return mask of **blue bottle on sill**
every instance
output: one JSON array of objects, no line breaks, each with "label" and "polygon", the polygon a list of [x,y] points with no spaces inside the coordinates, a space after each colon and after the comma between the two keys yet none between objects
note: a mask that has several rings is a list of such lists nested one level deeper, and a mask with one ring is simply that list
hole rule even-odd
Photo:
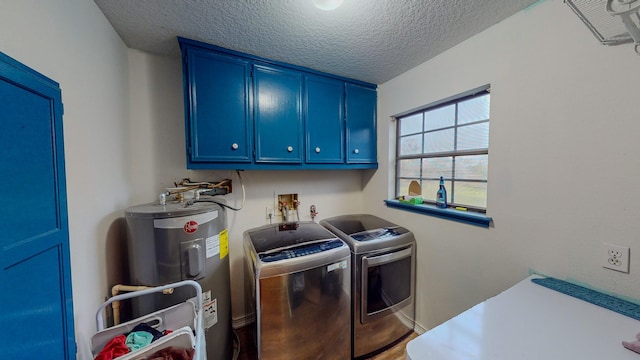
[{"label": "blue bottle on sill", "polygon": [[447,197],[446,190],[444,184],[444,180],[442,176],[440,178],[439,188],[436,195],[436,206],[440,208],[447,208]]}]

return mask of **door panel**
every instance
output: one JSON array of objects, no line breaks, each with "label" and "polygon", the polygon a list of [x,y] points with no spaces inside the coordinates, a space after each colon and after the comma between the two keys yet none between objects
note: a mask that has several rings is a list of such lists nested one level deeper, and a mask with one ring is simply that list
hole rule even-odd
[{"label": "door panel", "polygon": [[346,144],[346,155],[347,163],[377,163],[377,156],[376,112],[377,94],[375,89],[365,87],[354,84],[346,84],[346,127],[347,131]]},{"label": "door panel", "polygon": [[[6,209],[10,212],[4,215],[11,219],[11,226],[3,227],[2,231],[5,235],[1,238],[0,243],[6,251],[17,250],[15,245],[18,239],[20,244],[37,243],[40,235],[58,229],[59,221],[55,204],[54,162],[51,156],[41,156],[37,154],[52,154],[53,144],[51,123],[47,121],[41,124],[39,120],[49,118],[50,109],[49,101],[21,87],[5,82],[0,82],[0,98],[12,100],[2,103],[3,117],[10,121],[3,121],[3,130],[0,134],[0,141],[5,152],[0,163],[1,184],[3,189],[15,189],[8,194],[13,206]],[[5,252],[3,259],[11,262],[21,260],[26,254],[8,258],[9,252]],[[24,196],[35,190],[40,196]],[[42,198],[54,201],[41,201]]]},{"label": "door panel", "polygon": [[195,162],[251,162],[252,136],[250,101],[250,64],[246,61],[228,56],[220,55],[197,49],[188,49],[186,53],[187,59],[188,76],[190,84],[187,95],[188,112],[187,117],[188,135],[188,161]]},{"label": "door panel", "polygon": [[344,131],[344,82],[317,76],[305,76],[305,100],[306,150],[306,163],[343,163]]},{"label": "door panel", "polygon": [[[31,359],[35,358],[68,359],[75,358],[76,347],[74,334],[64,162],[61,92],[57,83],[43,76],[0,53],[0,117],[3,129],[0,133],[0,140],[3,150],[0,154],[0,187],[3,191],[3,204],[0,208],[0,281],[2,288],[0,326],[13,335],[0,339],[3,356],[13,359]],[[23,342],[17,339],[30,339]]]},{"label": "door panel", "polygon": [[[58,267],[61,258],[60,247],[55,246],[3,270],[3,283],[10,291],[11,296],[6,296],[5,300],[3,319],[6,323],[4,330],[9,334],[25,334],[21,338],[26,339],[27,331],[29,341],[12,341],[8,347],[4,347],[3,352],[8,349],[7,359],[33,358],[46,359],[64,359],[69,357],[65,355],[65,342],[59,335],[64,333],[64,305],[61,300],[65,297],[61,290],[62,280],[58,271],[49,271]],[[25,281],[25,274],[38,273],[42,276],[29,276],[29,281]]]},{"label": "door panel", "polygon": [[254,94],[255,109],[254,113],[256,134],[256,162],[293,163],[302,163],[302,157],[302,77],[300,73],[291,70],[254,65]]}]

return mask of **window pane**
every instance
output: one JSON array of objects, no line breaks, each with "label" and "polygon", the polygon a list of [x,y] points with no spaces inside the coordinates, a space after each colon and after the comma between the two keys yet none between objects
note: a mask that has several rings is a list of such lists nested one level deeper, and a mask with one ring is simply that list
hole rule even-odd
[{"label": "window pane", "polygon": [[400,196],[404,196],[408,195],[408,192],[409,186],[412,180],[421,181],[418,179],[398,179],[398,183],[396,197]]},{"label": "window pane", "polygon": [[452,177],[453,163],[453,157],[443,157],[441,158],[428,158],[422,159],[423,173],[423,178],[439,179],[440,175],[446,179],[450,179]]},{"label": "window pane", "polygon": [[439,187],[439,182],[437,181],[425,180],[422,183],[422,196],[423,200],[435,201],[436,199],[436,193]]},{"label": "window pane", "polygon": [[449,105],[444,107],[438,108],[425,112],[425,120],[424,129],[425,131],[432,130],[455,125],[455,105]]},{"label": "window pane", "polygon": [[[439,180],[424,180],[422,184],[422,196],[423,200],[436,201],[436,194],[439,188]],[[447,202],[449,203],[451,199],[451,195],[450,191],[451,187],[451,181],[445,181],[445,188],[447,192]]]},{"label": "window pane", "polygon": [[468,100],[459,103],[458,112],[458,123],[459,125],[471,122],[485,120],[489,119],[489,110],[490,98],[489,94]]},{"label": "window pane", "polygon": [[420,178],[420,167],[421,163],[420,159],[408,159],[406,160],[399,160],[398,164],[399,166],[398,171],[399,169],[398,177],[402,177],[404,178],[409,177]]},{"label": "window pane", "polygon": [[417,134],[419,135],[414,135],[400,138],[400,156],[404,155],[417,154],[422,152],[421,142],[422,144],[422,134]]},{"label": "window pane", "polygon": [[481,180],[487,180],[488,159],[488,155],[474,155],[472,156],[459,156],[455,158],[455,173],[456,179]]},{"label": "window pane", "polygon": [[455,188],[455,198],[454,200],[456,204],[464,205],[482,208],[486,208],[487,192],[487,183],[470,182],[456,181]]},{"label": "window pane", "polygon": [[416,114],[399,120],[400,130],[400,136],[404,135],[421,132],[423,127],[422,120],[422,113]]},{"label": "window pane", "polygon": [[479,124],[464,126],[458,128],[458,139],[457,150],[484,149],[488,149],[489,135],[489,122]]},{"label": "window pane", "polygon": [[433,153],[449,151],[454,151],[454,129],[448,129],[427,133],[425,134],[424,145],[424,153]]}]

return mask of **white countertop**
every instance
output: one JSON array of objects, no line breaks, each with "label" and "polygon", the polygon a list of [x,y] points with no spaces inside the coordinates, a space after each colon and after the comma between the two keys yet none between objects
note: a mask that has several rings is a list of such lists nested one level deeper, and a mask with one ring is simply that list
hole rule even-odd
[{"label": "white countertop", "polygon": [[640,321],[631,318],[531,282],[531,278],[540,277],[534,275],[518,283],[502,293],[479,304],[459,315],[410,341],[407,346],[407,360],[437,360],[484,359],[489,360],[592,359],[631,359],[640,360],[640,355],[623,347],[621,341],[636,341],[636,334],[640,332]]}]

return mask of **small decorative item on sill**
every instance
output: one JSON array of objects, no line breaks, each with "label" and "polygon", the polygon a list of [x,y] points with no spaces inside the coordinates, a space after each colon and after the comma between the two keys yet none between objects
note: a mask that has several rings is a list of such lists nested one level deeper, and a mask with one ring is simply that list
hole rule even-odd
[{"label": "small decorative item on sill", "polygon": [[423,201],[422,196],[421,186],[420,185],[417,181],[414,180],[410,183],[408,191],[408,195],[404,197],[405,201],[410,203],[413,204],[422,204]]},{"label": "small decorative item on sill", "polygon": [[447,197],[446,190],[444,184],[444,180],[442,176],[441,175],[439,185],[439,189],[437,190],[436,199],[436,206],[440,208],[447,208]]}]

